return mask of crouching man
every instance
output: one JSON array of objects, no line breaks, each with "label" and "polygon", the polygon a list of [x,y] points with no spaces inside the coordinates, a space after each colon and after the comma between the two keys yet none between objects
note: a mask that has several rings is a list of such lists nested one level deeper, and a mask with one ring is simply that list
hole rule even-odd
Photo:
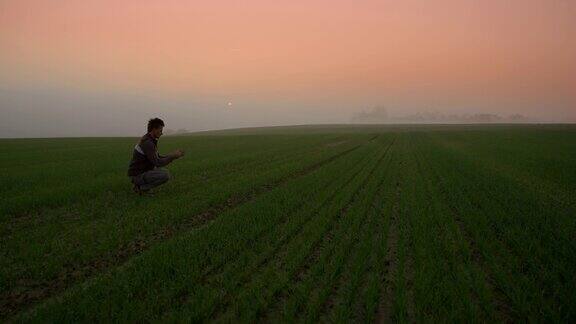
[{"label": "crouching man", "polygon": [[165,156],[159,155],[157,149],[158,139],[162,136],[163,132],[164,122],[158,118],[150,119],[147,127],[148,133],[143,136],[135,146],[133,152],[132,159],[129,166],[128,175],[131,179],[134,191],[140,194],[147,192],[151,189],[160,185],[166,182],[170,179],[170,174],[167,169],[162,168],[170,163],[174,160],[184,156],[183,150],[177,150]]}]

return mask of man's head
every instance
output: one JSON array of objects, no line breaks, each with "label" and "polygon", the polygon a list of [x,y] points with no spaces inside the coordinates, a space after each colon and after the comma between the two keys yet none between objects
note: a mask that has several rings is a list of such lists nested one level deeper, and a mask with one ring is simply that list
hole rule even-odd
[{"label": "man's head", "polygon": [[153,118],[148,121],[148,125],[147,127],[148,131],[152,136],[156,138],[160,138],[161,137],[163,133],[162,133],[164,125],[164,123],[161,119],[157,118]]}]

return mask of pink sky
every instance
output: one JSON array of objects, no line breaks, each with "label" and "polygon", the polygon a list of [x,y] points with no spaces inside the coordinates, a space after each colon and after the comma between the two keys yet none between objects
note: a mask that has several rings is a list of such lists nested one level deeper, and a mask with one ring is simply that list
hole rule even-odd
[{"label": "pink sky", "polygon": [[399,113],[405,108],[429,104],[442,111],[442,105],[503,113],[522,112],[535,115],[576,118],[576,2],[568,0],[480,1],[461,0],[347,1],[153,1],[147,0],[123,1],[1,0],[0,9],[0,87],[24,88],[30,85],[44,85],[70,92],[87,90],[153,94],[166,99],[189,97],[215,102],[232,100],[240,106],[244,104],[276,105],[285,100],[296,110],[313,105],[317,111],[330,113],[336,103],[347,108],[377,104],[389,105]]}]

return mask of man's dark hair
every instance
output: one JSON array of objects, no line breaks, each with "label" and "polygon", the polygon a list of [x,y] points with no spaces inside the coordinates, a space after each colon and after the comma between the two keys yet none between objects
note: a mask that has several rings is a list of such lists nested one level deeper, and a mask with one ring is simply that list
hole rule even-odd
[{"label": "man's dark hair", "polygon": [[163,120],[162,120],[159,118],[153,118],[148,121],[148,125],[147,128],[148,132],[152,131],[154,129],[165,126]]}]

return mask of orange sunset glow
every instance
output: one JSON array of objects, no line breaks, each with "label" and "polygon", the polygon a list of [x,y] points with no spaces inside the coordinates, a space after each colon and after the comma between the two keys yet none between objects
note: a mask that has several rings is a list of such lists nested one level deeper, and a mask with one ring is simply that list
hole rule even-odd
[{"label": "orange sunset glow", "polygon": [[[110,133],[130,135],[142,121],[128,118],[135,110],[177,118],[176,126],[194,129],[302,123],[346,122],[352,113],[373,105],[385,105],[391,114],[399,115],[431,110],[453,113],[518,113],[546,121],[574,121],[576,117],[576,2],[566,0],[490,1],[452,0],[356,1],[33,1],[3,0],[0,4],[0,108],[14,117],[5,121],[10,129],[23,129],[34,123],[29,115],[58,116],[72,112],[77,116],[69,128],[79,135],[92,120],[106,121],[110,112],[133,127],[110,126]],[[52,135],[47,128],[38,135]]]}]

